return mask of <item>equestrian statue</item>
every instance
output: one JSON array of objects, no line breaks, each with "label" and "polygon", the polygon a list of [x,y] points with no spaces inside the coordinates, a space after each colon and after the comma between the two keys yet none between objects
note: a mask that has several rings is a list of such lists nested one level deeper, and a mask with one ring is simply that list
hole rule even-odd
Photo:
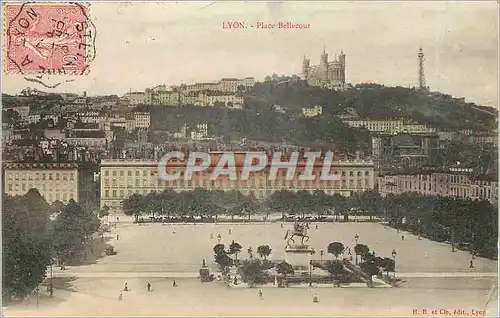
[{"label": "equestrian statue", "polygon": [[309,228],[309,223],[305,222],[300,223],[297,219],[294,224],[293,232],[292,232],[290,236],[290,230],[287,230],[286,234],[284,238],[287,242],[287,246],[290,246],[290,242],[295,243],[294,237],[300,237],[301,239],[301,244],[303,245],[309,240],[309,236],[307,235],[307,231]]}]

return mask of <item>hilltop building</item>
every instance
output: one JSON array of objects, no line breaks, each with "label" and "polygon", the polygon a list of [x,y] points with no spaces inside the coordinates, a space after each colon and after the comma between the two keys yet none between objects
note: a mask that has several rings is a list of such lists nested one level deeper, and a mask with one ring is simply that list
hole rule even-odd
[{"label": "hilltop building", "polygon": [[328,54],[324,48],[324,50],[320,57],[320,64],[312,66],[310,64],[310,60],[305,55],[302,64],[302,79],[307,81],[310,86],[317,86],[333,90],[344,90],[346,85],[345,78],[345,58],[346,56],[342,50],[340,55],[332,61],[328,61]]}]

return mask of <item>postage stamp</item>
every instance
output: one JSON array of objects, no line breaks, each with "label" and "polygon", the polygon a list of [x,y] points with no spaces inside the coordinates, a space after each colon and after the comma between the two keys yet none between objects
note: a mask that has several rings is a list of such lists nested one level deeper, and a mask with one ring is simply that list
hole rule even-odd
[{"label": "postage stamp", "polygon": [[58,74],[79,75],[86,74],[92,61],[95,57],[95,28],[88,15],[88,5],[81,3],[66,3],[39,3],[5,4],[5,30],[6,30],[4,55],[6,60],[5,71],[12,74],[42,74],[51,75]]}]

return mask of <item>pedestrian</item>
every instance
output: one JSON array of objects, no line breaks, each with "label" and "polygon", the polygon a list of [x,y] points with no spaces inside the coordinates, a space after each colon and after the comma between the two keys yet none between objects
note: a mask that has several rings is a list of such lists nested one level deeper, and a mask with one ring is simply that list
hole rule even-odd
[{"label": "pedestrian", "polygon": [[172,286],[173,284],[173,287],[177,287],[178,286],[174,278],[173,282]]},{"label": "pedestrian", "polygon": [[117,222],[119,222],[119,217],[117,217]]},{"label": "pedestrian", "polygon": [[473,261],[474,260],[470,260],[470,264],[469,268],[474,268]]},{"label": "pedestrian", "polygon": [[147,286],[148,292],[152,291],[151,290],[151,283],[149,282],[148,281]]},{"label": "pedestrian", "polygon": [[125,283],[124,287],[124,291],[129,291],[128,287],[128,283]]},{"label": "pedestrian", "polygon": [[123,294],[120,290],[120,293],[118,299],[119,301],[123,300]]},{"label": "pedestrian", "polygon": [[316,223],[315,229],[318,230],[318,225]]},{"label": "pedestrian", "polygon": [[221,235],[219,233],[217,236],[218,243],[220,243],[221,239]]},{"label": "pedestrian", "polygon": [[281,224],[281,228],[285,227],[283,225],[283,224]]},{"label": "pedestrian", "polygon": [[202,261],[202,267],[205,268],[206,266],[206,261],[204,258]]},{"label": "pedestrian", "polygon": [[404,241],[405,237],[404,239],[404,235],[402,235],[401,239],[402,237],[402,241]]},{"label": "pedestrian", "polygon": [[228,234],[232,234],[232,230],[230,228],[228,231]]},{"label": "pedestrian", "polygon": [[173,234],[176,234],[176,232],[174,228],[173,230]]},{"label": "pedestrian", "polygon": [[263,294],[261,289],[259,289],[258,293],[259,295],[259,297],[262,301],[263,298]]},{"label": "pedestrian", "polygon": [[319,296],[314,295],[313,298],[313,303],[318,303],[319,302],[318,297]]},{"label": "pedestrian", "polygon": [[353,255],[351,253],[351,249],[349,246],[348,251],[348,255]]},{"label": "pedestrian", "polygon": [[119,234],[116,235],[116,240],[119,240]]},{"label": "pedestrian", "polygon": [[213,233],[211,233],[210,236],[211,239],[215,238],[214,237]]}]

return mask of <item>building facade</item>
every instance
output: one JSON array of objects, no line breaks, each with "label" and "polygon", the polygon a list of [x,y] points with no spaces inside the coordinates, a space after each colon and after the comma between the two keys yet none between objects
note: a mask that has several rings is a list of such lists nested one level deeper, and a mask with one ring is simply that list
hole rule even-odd
[{"label": "building facade", "polygon": [[384,119],[380,120],[362,119],[357,119],[355,120],[343,120],[344,123],[351,127],[360,128],[365,128],[372,132],[383,133],[393,133],[391,134],[407,132],[408,133],[433,133],[437,130],[424,124],[420,124],[407,121],[403,119]]},{"label": "building facade", "polygon": [[309,107],[305,107],[301,109],[302,115],[304,117],[315,117],[323,114],[323,107],[319,105],[315,105],[317,106]]},{"label": "building facade", "polygon": [[471,199],[486,200],[494,203],[498,203],[498,181],[472,175],[472,169],[460,168],[452,168],[447,171],[421,171],[409,173],[389,174],[379,176],[378,184],[380,193],[383,197],[389,194],[400,194],[412,192],[418,193],[423,195],[438,196],[447,196],[465,199]]},{"label": "building facade", "polygon": [[49,204],[59,200],[63,203],[67,203],[72,199],[78,202],[80,198],[79,195],[79,173],[78,166],[73,163],[7,163],[4,167],[4,192],[9,195],[14,196],[21,196],[27,193],[31,189],[36,188]]},{"label": "building facade", "polygon": [[[106,205],[115,213],[122,210],[123,201],[135,193],[143,195],[155,191],[160,192],[166,189],[171,189],[177,192],[186,191],[191,191],[198,187],[210,190],[221,190],[226,191],[237,190],[246,195],[253,193],[256,198],[263,199],[278,190],[288,190],[293,191],[306,190],[312,192],[316,190],[321,190],[330,195],[337,193],[347,196],[354,192],[374,189],[375,184],[374,165],[372,161],[361,160],[343,161],[334,161],[331,166],[330,174],[338,176],[337,180],[320,180],[323,164],[315,164],[313,171],[314,180],[306,181],[299,180],[298,175],[304,170],[304,161],[299,160],[294,176],[291,180],[287,180],[287,169],[279,169],[275,180],[270,180],[269,176],[270,170],[269,165],[261,171],[250,174],[248,180],[240,180],[241,174],[241,168],[246,152],[235,153],[235,161],[238,180],[231,180],[226,176],[222,176],[214,180],[209,180],[213,169],[209,167],[206,171],[194,174],[190,180],[186,181],[182,177],[185,171],[185,164],[173,163],[167,166],[167,172],[180,171],[181,176],[178,180],[168,181],[161,181],[158,176],[158,162],[147,160],[101,160],[100,181],[101,208]],[[222,153],[218,152],[211,152],[211,159],[214,167]],[[281,161],[285,161],[286,155],[284,153]]]},{"label": "building facade", "polygon": [[317,86],[334,90],[343,90],[346,86],[346,79],[345,74],[346,66],[345,61],[346,55],[341,51],[340,55],[332,61],[328,61],[328,53],[324,50],[320,57],[320,61],[319,65],[310,66],[310,59],[304,56],[302,67],[302,79],[306,80],[310,86]]}]

